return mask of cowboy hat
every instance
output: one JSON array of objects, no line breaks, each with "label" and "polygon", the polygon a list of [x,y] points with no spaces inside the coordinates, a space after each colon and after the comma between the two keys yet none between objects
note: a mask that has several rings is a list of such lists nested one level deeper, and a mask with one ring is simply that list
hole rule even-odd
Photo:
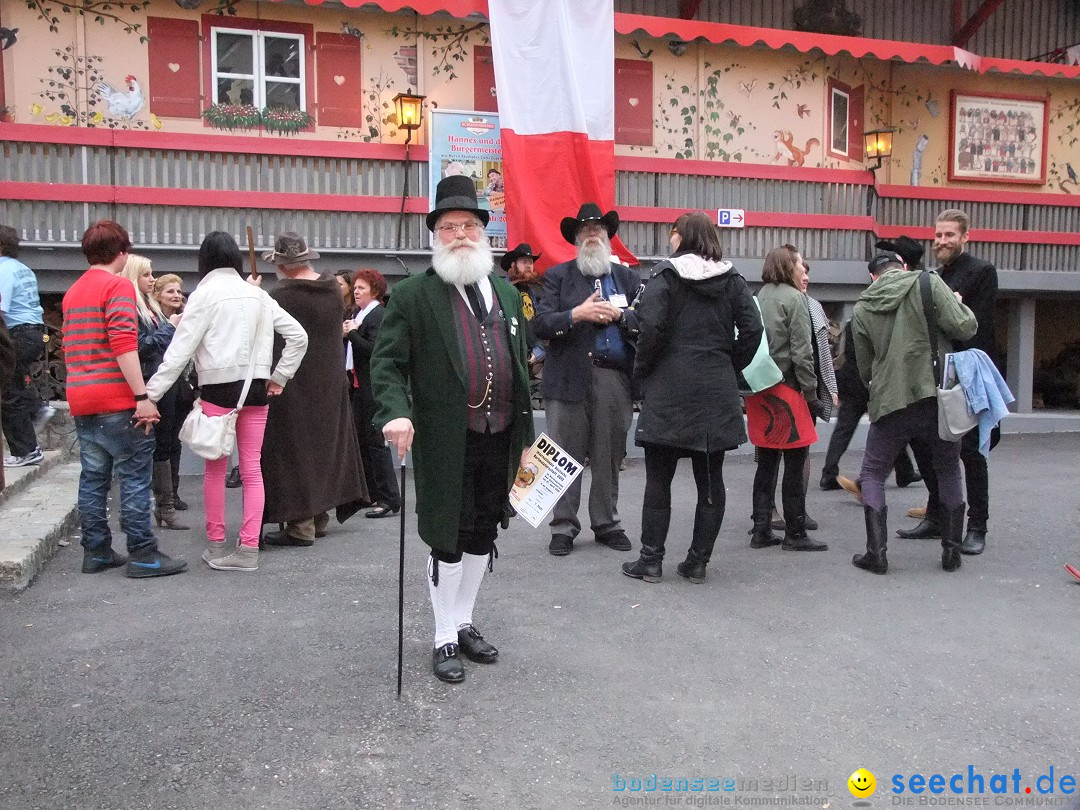
[{"label": "cowboy hat", "polygon": [[582,205],[576,218],[572,217],[566,217],[561,221],[560,228],[565,240],[571,244],[575,244],[576,235],[581,226],[593,222],[598,222],[605,226],[610,240],[618,231],[619,219],[617,212],[611,211],[602,215],[599,206],[591,202]]},{"label": "cowboy hat", "polygon": [[902,235],[894,240],[881,240],[875,243],[875,248],[895,253],[913,270],[920,265],[924,252],[924,247],[920,244],[906,235]]},{"label": "cowboy hat", "polygon": [[532,254],[531,247],[528,243],[521,243],[512,250],[504,254],[500,259],[500,266],[504,271],[508,271],[511,265],[518,259],[528,257],[534,261],[540,258],[541,253]]},{"label": "cowboy hat", "polygon": [[427,214],[426,221],[429,230],[434,231],[437,220],[443,213],[456,210],[469,212],[475,214],[486,228],[489,221],[489,212],[478,207],[475,183],[471,178],[463,175],[452,175],[441,180],[436,189],[436,200],[434,209]]},{"label": "cowboy hat", "polygon": [[274,264],[288,266],[302,264],[320,258],[320,254],[309,248],[305,239],[296,232],[283,232],[276,238],[274,250],[263,254],[263,259]]}]

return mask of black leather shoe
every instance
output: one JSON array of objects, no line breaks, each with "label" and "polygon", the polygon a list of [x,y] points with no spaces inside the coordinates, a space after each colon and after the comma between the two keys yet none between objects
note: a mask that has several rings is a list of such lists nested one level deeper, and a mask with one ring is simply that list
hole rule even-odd
[{"label": "black leather shoe", "polygon": [[816,531],[819,527],[817,522],[813,519],[807,516],[805,520],[805,529],[809,531]]},{"label": "black leather shoe", "polygon": [[898,529],[896,535],[901,538],[908,539],[936,539],[941,538],[941,529],[937,521],[925,518],[911,530]]},{"label": "black leather shoe", "polygon": [[471,625],[458,630],[458,646],[468,659],[477,663],[488,664],[495,663],[498,658],[498,651],[494,646],[487,642],[475,627]]},{"label": "black leather shoe", "polygon": [[606,546],[617,551],[628,551],[632,549],[631,542],[623,530],[619,529],[595,537],[596,542]]},{"label": "black leather shoe", "polygon": [[573,551],[573,538],[568,535],[560,534],[553,535],[549,545],[549,553],[554,556],[567,556]]},{"label": "black leather shoe", "polygon": [[308,540],[289,535],[285,530],[275,530],[264,534],[262,542],[266,545],[273,546],[288,546],[309,547],[314,545],[314,540]]},{"label": "black leather shoe", "polygon": [[400,511],[400,507],[393,507],[384,504],[380,504],[373,509],[365,513],[365,518],[373,518],[375,519],[389,517],[396,514]]},{"label": "black leather shoe", "polygon": [[840,490],[841,486],[837,481],[835,475],[829,476],[823,474],[820,480],[819,486],[824,491]]},{"label": "black leather shoe", "polygon": [[433,671],[436,677],[445,682],[452,683],[462,682],[465,678],[464,669],[458,657],[458,644],[449,643],[433,650]]},{"label": "black leather shoe", "polygon": [[652,583],[660,582],[662,579],[662,563],[660,560],[652,561],[639,558],[638,560],[623,563],[621,567],[622,573],[629,577]]},{"label": "black leather shoe", "polygon": [[118,554],[110,547],[99,549],[85,550],[82,568],[82,573],[95,573],[125,565],[128,561],[127,557]]},{"label": "black leather shoe", "polygon": [[969,555],[977,555],[983,553],[985,546],[986,531],[977,529],[969,528],[964,538],[960,547],[960,552]]},{"label": "black leather shoe", "polygon": [[790,551],[826,551],[829,546],[825,543],[813,540],[804,535],[798,536],[793,536],[785,537],[782,543],[782,549]]}]

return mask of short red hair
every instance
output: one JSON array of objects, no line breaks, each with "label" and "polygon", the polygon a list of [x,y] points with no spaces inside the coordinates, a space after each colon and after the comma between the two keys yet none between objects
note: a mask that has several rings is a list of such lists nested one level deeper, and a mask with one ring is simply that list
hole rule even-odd
[{"label": "short red hair", "polygon": [[386,279],[379,271],[369,268],[363,268],[356,271],[353,275],[352,282],[354,286],[357,281],[364,281],[369,287],[371,291],[373,299],[381,301],[387,292],[388,286]]},{"label": "short red hair", "polygon": [[102,220],[91,225],[85,232],[82,238],[82,249],[86,258],[92,265],[111,264],[121,253],[130,252],[132,245],[128,232],[122,226],[115,222],[106,220]]}]

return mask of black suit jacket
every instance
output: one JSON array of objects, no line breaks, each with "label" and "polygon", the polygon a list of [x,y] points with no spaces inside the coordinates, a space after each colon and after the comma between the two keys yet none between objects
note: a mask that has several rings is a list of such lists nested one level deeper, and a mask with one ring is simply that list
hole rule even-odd
[{"label": "black suit jacket", "polygon": [[[584,275],[577,266],[576,259],[550,268],[544,273],[544,287],[533,323],[537,338],[548,340],[542,387],[543,398],[577,402],[585,399],[586,387],[591,379],[592,354],[600,326],[590,322],[573,323],[571,310],[591,296],[595,288],[595,279]],[[630,354],[630,364],[624,371],[629,378],[633,364],[633,349],[639,330],[638,319],[633,304],[642,286],[638,272],[620,264],[612,264],[612,275],[618,293],[624,295],[628,304],[618,325]]]},{"label": "black suit jacket", "polygon": [[971,339],[964,341],[954,341],[954,350],[979,349],[985,352],[995,364],[999,364],[996,340],[994,319],[998,285],[997,269],[989,262],[976,258],[965,252],[952,262],[939,270],[939,274],[952,290],[961,294],[964,304],[972,310],[978,322],[977,332]]},{"label": "black suit jacket", "polygon": [[384,306],[379,303],[366,317],[358,328],[348,333],[346,337],[352,348],[357,387],[351,391],[353,408],[358,437],[362,443],[378,445],[382,443],[382,434],[373,424],[376,408],[370,377],[370,362],[375,343],[385,312]]}]

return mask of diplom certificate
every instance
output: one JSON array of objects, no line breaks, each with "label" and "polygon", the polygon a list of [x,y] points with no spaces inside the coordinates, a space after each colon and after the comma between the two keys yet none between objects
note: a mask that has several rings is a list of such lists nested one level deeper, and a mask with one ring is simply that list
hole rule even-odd
[{"label": "diplom certificate", "polygon": [[524,462],[520,466],[509,496],[510,502],[519,515],[535,528],[541,524],[559,499],[570,485],[582,473],[582,464],[567,453],[548,436],[542,432],[527,452]]}]

